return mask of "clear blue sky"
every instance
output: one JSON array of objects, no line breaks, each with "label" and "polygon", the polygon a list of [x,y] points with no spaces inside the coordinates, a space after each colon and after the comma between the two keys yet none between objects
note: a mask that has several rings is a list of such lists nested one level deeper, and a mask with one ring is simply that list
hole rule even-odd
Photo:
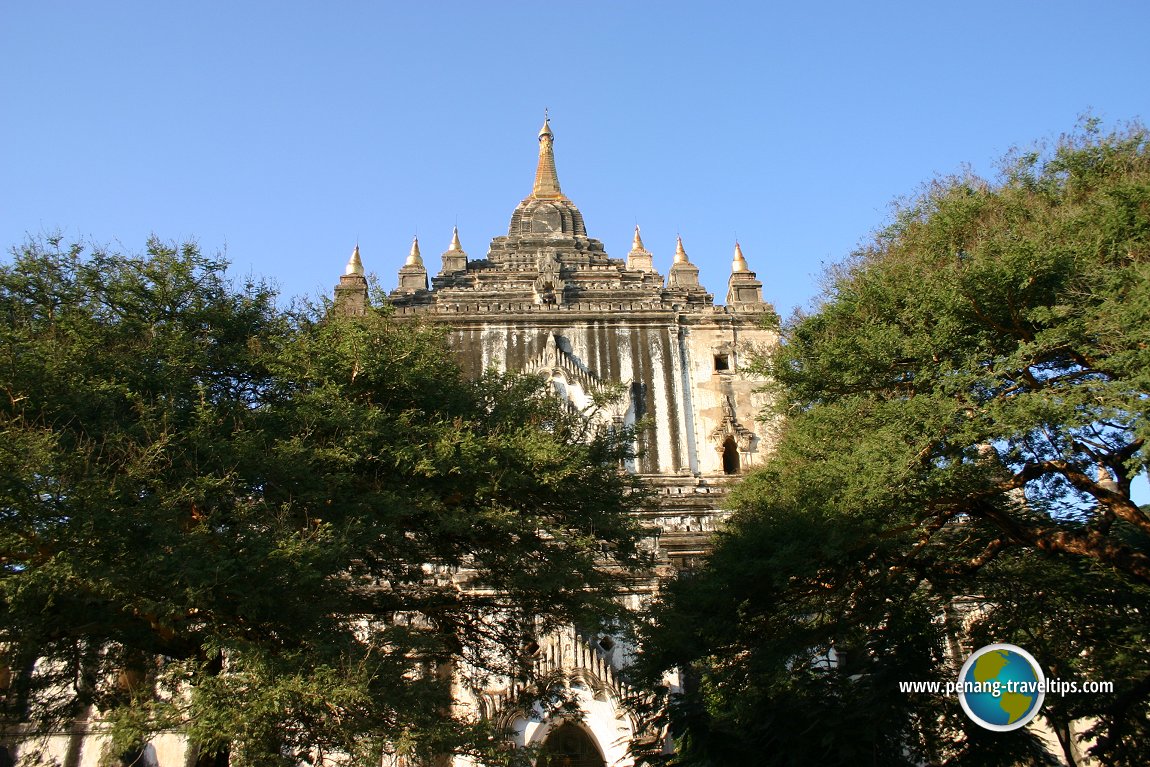
[{"label": "clear blue sky", "polygon": [[347,2],[6,2],[0,15],[0,105],[0,241],[7,249],[29,235],[51,231],[139,250],[150,232],[170,241],[194,237],[208,253],[224,249],[237,270],[274,277],[286,294],[328,292],[358,238],[366,265],[390,288],[415,232],[433,272],[457,222],[468,254],[482,258],[491,237],[505,232],[511,210],[530,191],[543,108],[551,110],[561,184],[584,213],[589,231],[616,257],[625,256],[636,221],[662,272],[670,265],[676,231],[709,288],[722,297],[736,235],[781,314],[814,297],[822,265],[840,260],[886,218],[891,200],[967,163],[986,174],[1009,147],[1069,130],[1087,109],[1110,122],[1150,115],[1150,4],[1141,0],[1057,1],[729,3]]},{"label": "clear blue sky", "polygon": [[1140,0],[1006,0],[776,3],[576,2],[71,2],[3,0],[0,12],[0,242],[7,248],[41,232],[140,249],[151,232],[167,240],[196,239],[206,252],[225,251],[236,271],[273,277],[286,295],[329,292],[358,239],[366,265],[391,288],[414,233],[433,272],[457,222],[468,254],[482,258],[491,237],[504,233],[513,207],[530,192],[543,109],[550,108],[562,189],[582,208],[589,231],[616,257],[625,256],[636,221],[665,273],[679,232],[708,289],[723,296],[735,237],[765,285],[764,293],[784,315],[815,297],[822,266],[842,259],[885,220],[892,200],[966,164],[987,175],[1008,148],[1070,130],[1087,110],[1111,123],[1150,117],[1150,3]]}]

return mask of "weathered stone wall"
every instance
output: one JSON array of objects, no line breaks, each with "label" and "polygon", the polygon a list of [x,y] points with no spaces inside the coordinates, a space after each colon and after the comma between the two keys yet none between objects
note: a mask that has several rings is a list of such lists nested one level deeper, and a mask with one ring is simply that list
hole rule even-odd
[{"label": "weathered stone wall", "polygon": [[[625,391],[622,412],[626,425],[640,425],[639,457],[632,470],[645,475],[704,476],[724,474],[720,447],[728,421],[754,434],[740,455],[743,468],[759,463],[770,441],[756,417],[767,402],[759,389],[761,384],[743,371],[752,353],[777,341],[774,333],[759,327],[758,317],[731,316],[710,308],[707,312],[686,314],[667,311],[582,312],[569,310],[545,313],[507,311],[458,315],[429,314],[424,317],[451,325],[450,340],[466,372],[474,376],[486,371],[534,373],[550,377],[553,369],[542,360],[550,338],[568,363],[589,378],[582,385],[621,385]],[[718,355],[728,359],[726,370],[715,370]]]}]

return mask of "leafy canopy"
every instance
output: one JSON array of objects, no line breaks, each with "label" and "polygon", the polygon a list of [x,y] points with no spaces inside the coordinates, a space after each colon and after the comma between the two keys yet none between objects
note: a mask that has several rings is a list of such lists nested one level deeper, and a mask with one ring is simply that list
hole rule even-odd
[{"label": "leafy canopy", "polygon": [[33,733],[57,729],[86,712],[112,724],[111,756],[129,759],[157,729],[186,729],[204,764],[225,764],[232,753],[250,765],[295,764],[335,751],[376,765],[384,748],[421,756],[458,751],[496,762],[509,758],[489,724],[464,722],[451,712],[451,682],[482,686],[486,674],[526,675],[520,649],[532,636],[560,622],[612,619],[617,576],[642,564],[633,512],[644,496],[619,466],[627,456],[626,435],[595,431],[529,380],[495,376],[465,380],[437,331],[375,312],[359,318],[328,318],[316,308],[277,308],[273,290],[257,280],[233,286],[221,261],[153,240],[141,257],[66,246],[53,239],[28,244],[0,269],[0,639],[9,671],[3,711],[7,725],[27,723]]},{"label": "leafy canopy", "polygon": [[[1026,730],[992,738],[966,721],[952,700],[900,694],[896,680],[952,679],[968,651],[989,641],[1012,641],[1030,650],[1054,678],[1115,681],[1115,695],[1048,696],[1043,713],[1069,759],[1086,747],[1104,764],[1145,764],[1150,736],[1150,658],[1145,649],[1150,611],[1150,515],[1131,498],[1132,481],[1147,472],[1150,413],[1150,135],[1138,124],[1106,135],[1091,121],[1051,149],[1010,155],[997,182],[965,176],[936,181],[899,209],[890,225],[828,278],[828,290],[814,312],[796,315],[783,329],[783,343],[759,365],[771,380],[782,425],[774,458],[731,496],[736,515],[704,569],[669,588],[644,641],[650,673],[680,666],[690,682],[671,710],[684,746],[678,764],[1040,763],[1044,758]],[[1069,724],[1076,719],[1091,737],[1075,743]],[[821,660],[832,646],[839,657],[834,672]]]}]

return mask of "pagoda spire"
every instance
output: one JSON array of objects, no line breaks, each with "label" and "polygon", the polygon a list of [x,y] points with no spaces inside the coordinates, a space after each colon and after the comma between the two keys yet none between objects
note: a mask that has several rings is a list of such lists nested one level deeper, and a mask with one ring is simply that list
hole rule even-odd
[{"label": "pagoda spire", "polygon": [[537,169],[532,193],[532,197],[540,199],[560,199],[564,197],[561,190],[557,176],[553,147],[554,137],[549,124],[549,117],[545,117],[545,121],[539,133],[539,152]]},{"label": "pagoda spire", "polygon": [[732,272],[737,273],[750,272],[749,266],[741,250],[740,244],[736,240],[734,254],[732,264]]},{"label": "pagoda spire", "polygon": [[669,272],[668,284],[671,289],[683,289],[696,292],[701,291],[705,292],[699,282],[699,268],[690,262],[683,246],[681,236],[677,236],[677,241],[673,264]]},{"label": "pagoda spire", "polygon": [[358,244],[357,242],[343,273],[339,279],[339,284],[335,287],[333,310],[335,314],[347,316],[361,315],[365,313],[368,305],[368,286]]},{"label": "pagoda spire", "polygon": [[635,270],[647,272],[654,272],[653,261],[653,256],[644,246],[640,234],[639,226],[636,224],[632,248],[627,257],[627,268],[631,270]]},{"label": "pagoda spire", "polygon": [[406,260],[405,266],[417,266],[422,267],[423,265],[417,236],[414,236],[411,248]]},{"label": "pagoda spire", "polygon": [[449,248],[442,255],[442,267],[439,275],[447,275],[466,271],[467,267],[467,254],[462,248],[458,231],[458,227],[454,227],[451,242]]},{"label": "pagoda spire", "polygon": [[396,292],[409,294],[426,290],[428,286],[428,275],[420,254],[417,235],[413,240],[409,254],[406,259],[404,266],[399,269],[399,285]]},{"label": "pagoda spire", "polygon": [[348,275],[363,276],[365,272],[360,253],[358,242],[357,242],[346,266],[344,275]]},{"label": "pagoda spire", "polygon": [[762,283],[758,280],[755,272],[751,271],[747,262],[742,252],[740,244],[736,240],[731,272],[728,282],[727,304],[730,309],[738,311],[767,311],[771,307],[762,299]]}]

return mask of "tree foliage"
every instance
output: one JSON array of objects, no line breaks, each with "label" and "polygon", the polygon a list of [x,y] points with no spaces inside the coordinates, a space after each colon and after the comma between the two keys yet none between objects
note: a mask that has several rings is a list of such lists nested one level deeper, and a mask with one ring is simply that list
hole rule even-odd
[{"label": "tree foliage", "polygon": [[57,729],[79,716],[101,717],[112,729],[112,754],[132,755],[154,731],[173,726],[186,729],[204,764],[296,764],[335,751],[375,765],[384,747],[422,756],[457,751],[497,761],[506,756],[489,725],[464,722],[451,709],[452,674],[523,674],[519,650],[532,635],[560,622],[611,619],[618,573],[642,565],[633,510],[644,496],[618,466],[626,456],[626,436],[597,431],[562,408],[532,380],[492,376],[474,382],[461,376],[437,331],[375,312],[359,318],[328,318],[313,308],[280,309],[269,286],[254,280],[237,287],[226,278],[224,262],[153,241],[143,257],[64,247],[57,239],[27,244],[0,272],[0,638],[9,672],[3,707],[8,733]]},{"label": "tree foliage", "polygon": [[[668,589],[646,638],[646,663],[654,672],[680,665],[691,682],[672,708],[684,747],[675,764],[1039,763],[1043,759],[1026,730],[1003,735],[978,731],[951,700],[899,693],[896,680],[952,679],[968,651],[991,641],[1014,642],[1030,650],[1056,679],[1114,681],[1115,694],[1047,696],[1043,712],[1067,759],[1086,748],[1103,764],[1145,765],[1150,734],[1150,515],[1131,498],[1132,481],[1147,473],[1150,402],[1150,135],[1139,124],[1105,135],[1093,120],[1052,148],[1010,155],[995,183],[968,175],[936,181],[899,209],[890,225],[828,278],[828,291],[815,310],[787,322],[780,347],[762,362],[761,372],[773,380],[781,427],[776,455],[731,496],[736,515],[706,567]],[[817,659],[832,646],[846,656],[833,672]],[[1068,727],[1076,719],[1089,737],[1077,743]]]}]

